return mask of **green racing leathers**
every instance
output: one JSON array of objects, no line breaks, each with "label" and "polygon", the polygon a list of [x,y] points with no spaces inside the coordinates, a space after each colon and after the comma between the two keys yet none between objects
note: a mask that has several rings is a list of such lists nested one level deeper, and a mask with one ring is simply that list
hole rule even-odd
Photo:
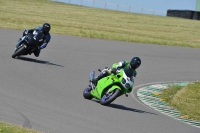
[{"label": "green racing leathers", "polygon": [[[116,70],[116,72],[119,72],[120,69],[129,68],[130,68],[130,62],[126,61],[122,60],[124,61],[117,62],[119,63],[114,63],[112,66],[112,67],[113,68],[111,69],[107,67],[100,73],[100,75],[95,78],[94,78],[92,82],[96,84],[98,81],[104,77],[105,77],[111,74],[112,72],[112,70],[113,69],[117,69]],[[134,78],[135,76],[136,78],[137,73],[136,70],[132,70]]]}]

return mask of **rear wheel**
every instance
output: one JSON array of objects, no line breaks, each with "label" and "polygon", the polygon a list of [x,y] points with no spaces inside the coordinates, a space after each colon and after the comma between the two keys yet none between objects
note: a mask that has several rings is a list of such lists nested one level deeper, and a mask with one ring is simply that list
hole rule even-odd
[{"label": "rear wheel", "polygon": [[102,104],[100,105],[107,105],[114,101],[120,94],[122,92],[118,89],[117,89],[113,90],[114,91],[107,93],[109,92],[105,92],[102,98],[101,99],[100,103]]},{"label": "rear wheel", "polygon": [[84,90],[83,95],[83,97],[86,99],[90,100],[94,97],[90,94],[90,92],[92,89],[88,87]]},{"label": "rear wheel", "polygon": [[22,47],[16,50],[12,56],[12,58],[16,58],[15,57],[23,54],[25,50],[25,47],[22,46]]}]

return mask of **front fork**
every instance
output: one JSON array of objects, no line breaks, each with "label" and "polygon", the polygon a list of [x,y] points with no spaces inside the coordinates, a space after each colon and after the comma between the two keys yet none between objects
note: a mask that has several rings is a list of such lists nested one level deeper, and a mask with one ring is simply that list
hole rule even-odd
[{"label": "front fork", "polygon": [[23,37],[19,39],[17,45],[16,43],[16,47],[17,49],[24,40],[26,36]]},{"label": "front fork", "polygon": [[94,90],[96,86],[95,86],[91,81],[89,85],[92,89],[93,90]]}]

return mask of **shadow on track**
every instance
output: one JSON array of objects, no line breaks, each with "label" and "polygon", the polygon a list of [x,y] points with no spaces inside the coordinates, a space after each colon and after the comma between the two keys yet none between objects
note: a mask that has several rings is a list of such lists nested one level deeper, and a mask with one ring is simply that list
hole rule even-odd
[{"label": "shadow on track", "polygon": [[[140,110],[132,108],[126,107],[122,105],[112,103],[106,106],[107,107],[111,107],[112,108],[124,110],[129,111],[140,113],[151,114],[158,115],[154,113],[153,113]],[[100,104],[100,101],[99,101],[95,99],[90,100],[96,102]]]},{"label": "shadow on track", "polygon": [[26,61],[38,63],[42,64],[53,65],[57,66],[64,67],[64,66],[52,63],[51,63],[48,61],[44,61],[31,58],[25,57],[19,57],[15,59]]},{"label": "shadow on track", "polygon": [[157,115],[158,114],[153,113],[140,110],[132,108],[126,107],[122,105],[112,103],[109,105],[107,106],[110,107],[118,109],[130,111],[140,113],[145,113]]}]

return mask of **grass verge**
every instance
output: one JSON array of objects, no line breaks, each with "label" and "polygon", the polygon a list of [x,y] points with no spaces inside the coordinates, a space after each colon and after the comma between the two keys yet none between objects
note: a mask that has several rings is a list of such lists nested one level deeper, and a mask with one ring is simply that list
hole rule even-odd
[{"label": "grass verge", "polygon": [[167,89],[166,89],[162,92],[161,97],[164,98],[167,103],[171,106],[175,108],[180,111],[181,115],[187,118],[200,121],[200,102],[199,104],[200,98],[200,82],[189,83],[186,87],[174,86],[172,86]]},{"label": "grass verge", "polygon": [[15,125],[3,122],[0,122],[0,133],[43,133],[41,132],[40,132],[30,129]]},{"label": "grass verge", "polygon": [[22,30],[28,28],[32,28],[40,25],[45,22],[49,22],[52,26],[51,33],[85,37],[124,41],[133,42],[156,44],[187,47],[200,48],[200,38],[199,40],[200,32],[200,24],[198,20],[194,20],[159,16],[148,15],[115,11],[85,7],[81,6],[72,5],[44,0],[0,0],[0,28],[5,28]]}]

